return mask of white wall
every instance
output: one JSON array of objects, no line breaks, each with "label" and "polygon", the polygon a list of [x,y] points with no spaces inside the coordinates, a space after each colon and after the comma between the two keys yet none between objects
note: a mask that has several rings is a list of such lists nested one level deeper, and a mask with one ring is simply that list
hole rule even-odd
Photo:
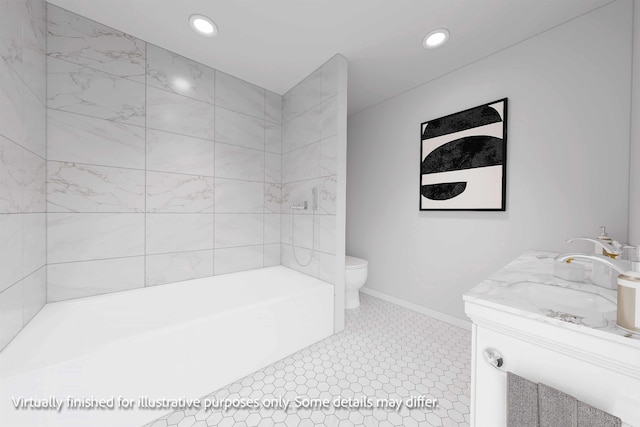
[{"label": "white wall", "polygon": [[[606,225],[613,238],[625,240],[627,236],[629,153],[632,1],[620,0],[350,117],[348,125],[347,226],[347,253],[369,260],[368,288],[464,319],[462,296],[464,292],[525,251],[535,249],[561,251],[571,248],[563,242],[570,236],[596,234],[598,225]],[[507,157],[507,212],[418,212],[420,150],[419,125],[423,122],[505,97],[509,97]]]},{"label": "white wall", "polygon": [[632,89],[631,132],[630,167],[630,186],[629,201],[630,205],[629,212],[629,242],[635,245],[640,245],[640,0],[635,0],[634,4],[633,45],[633,70],[637,70],[633,73]]}]

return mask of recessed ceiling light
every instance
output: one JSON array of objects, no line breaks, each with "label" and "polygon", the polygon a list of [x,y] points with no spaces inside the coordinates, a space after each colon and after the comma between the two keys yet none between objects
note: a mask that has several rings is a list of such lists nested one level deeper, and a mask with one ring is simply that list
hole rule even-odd
[{"label": "recessed ceiling light", "polygon": [[205,36],[210,37],[214,37],[218,31],[216,26],[214,22],[209,18],[203,15],[198,14],[190,15],[189,21],[192,28],[198,33]]},{"label": "recessed ceiling light", "polygon": [[449,38],[449,34],[448,30],[442,28],[433,31],[426,35],[423,41],[423,46],[428,49],[436,48],[444,44]]}]

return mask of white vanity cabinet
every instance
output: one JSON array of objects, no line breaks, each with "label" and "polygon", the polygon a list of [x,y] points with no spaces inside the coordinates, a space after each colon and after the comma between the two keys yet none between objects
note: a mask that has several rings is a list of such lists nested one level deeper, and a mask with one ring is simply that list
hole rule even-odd
[{"label": "white vanity cabinet", "polygon": [[[472,426],[480,427],[491,426],[497,427],[506,426],[506,370],[533,381],[546,384],[573,396],[582,401],[621,418],[626,426],[640,427],[640,350],[620,343],[613,342],[591,335],[467,302],[466,307],[467,313],[473,321],[471,418]],[[485,361],[483,354],[484,349],[495,349],[502,355],[503,363],[499,370]]]},{"label": "white vanity cabinet", "polygon": [[[499,294],[499,289],[518,279],[512,267],[508,272],[508,281],[488,280],[464,295],[466,313],[472,321],[472,361],[471,426],[482,427],[506,427],[507,389],[507,370],[531,381],[548,385],[620,418],[625,426],[640,427],[640,336],[626,337],[611,321],[607,327],[595,328],[546,316],[543,308],[535,310],[510,305],[509,298]],[[498,351],[502,358],[502,366],[498,369],[484,359],[483,352],[488,349]],[[532,276],[531,262],[528,266],[528,281]]]}]

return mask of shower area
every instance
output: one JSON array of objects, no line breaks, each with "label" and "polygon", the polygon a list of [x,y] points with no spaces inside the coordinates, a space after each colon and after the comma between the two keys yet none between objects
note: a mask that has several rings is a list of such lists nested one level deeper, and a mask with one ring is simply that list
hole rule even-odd
[{"label": "shower area", "polygon": [[[133,393],[127,383],[164,385],[165,397],[197,397],[344,328],[344,302],[347,60],[336,54],[282,96],[41,0],[7,0],[0,3],[0,377],[4,384],[0,417],[24,425],[52,425],[63,419],[52,412],[16,410],[9,396],[37,397],[56,381],[74,384],[67,392],[82,397]],[[64,425],[96,425],[130,425],[157,417],[159,412],[67,412]],[[123,377],[106,379],[109,368]],[[136,394],[153,394],[141,385]],[[247,354],[255,354],[255,359],[242,362]],[[104,378],[90,374],[102,369]],[[151,381],[153,371],[161,381]]]}]

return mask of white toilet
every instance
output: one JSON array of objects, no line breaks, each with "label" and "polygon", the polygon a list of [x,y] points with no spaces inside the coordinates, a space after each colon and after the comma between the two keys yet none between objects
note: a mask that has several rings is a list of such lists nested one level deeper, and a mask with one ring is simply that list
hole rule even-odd
[{"label": "white toilet", "polygon": [[346,293],[345,298],[345,307],[348,309],[354,309],[360,306],[359,290],[366,282],[368,271],[368,261],[356,257],[346,256],[345,269],[345,289]]}]

